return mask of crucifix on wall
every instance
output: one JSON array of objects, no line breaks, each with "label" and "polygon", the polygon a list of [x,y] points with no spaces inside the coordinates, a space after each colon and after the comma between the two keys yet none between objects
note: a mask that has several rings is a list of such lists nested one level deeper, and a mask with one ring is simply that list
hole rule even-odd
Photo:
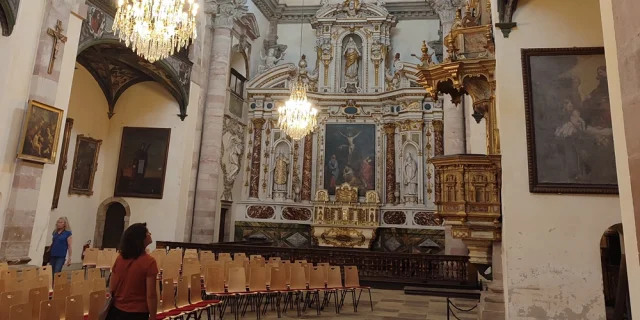
[{"label": "crucifix on wall", "polygon": [[57,56],[59,45],[59,41],[66,44],[67,38],[62,32],[64,30],[62,27],[62,22],[58,19],[55,28],[56,29],[48,28],[47,33],[49,36],[53,37],[53,46],[52,50],[49,64],[48,69],[48,73],[51,74],[53,70],[54,63]]}]

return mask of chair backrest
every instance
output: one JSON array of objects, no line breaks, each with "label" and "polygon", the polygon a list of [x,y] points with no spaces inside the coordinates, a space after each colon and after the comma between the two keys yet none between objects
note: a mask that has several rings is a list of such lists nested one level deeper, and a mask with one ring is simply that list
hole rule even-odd
[{"label": "chair backrest", "polygon": [[201,251],[200,254],[200,260],[201,266],[205,267],[203,266],[205,265],[216,261],[215,259],[215,255],[210,251]]},{"label": "chair backrest", "polygon": [[88,320],[98,320],[100,313],[105,305],[106,299],[106,290],[96,291],[92,292],[89,296],[89,307]]},{"label": "chair backrest", "polygon": [[0,293],[0,319],[9,319],[10,310],[11,306],[23,304],[26,302],[23,298],[23,291],[12,291]]},{"label": "chair backrest", "polygon": [[38,320],[59,320],[64,313],[64,307],[66,299],[61,302],[57,299],[53,299],[55,300],[50,300],[42,301],[40,305],[39,315]]},{"label": "chair backrest", "polygon": [[102,272],[100,269],[96,268],[91,268],[87,270],[87,280],[91,280],[91,281],[102,278]]},{"label": "chair backrest", "polygon": [[182,276],[189,280],[191,274],[200,273],[200,266],[199,261],[195,258],[185,258],[183,263],[182,270]]},{"label": "chair backrest", "polygon": [[0,293],[8,291],[7,289],[6,291],[5,280],[0,279]]},{"label": "chair backrest", "polygon": [[223,293],[225,290],[224,283],[225,285],[225,279],[224,268],[218,265],[216,265],[206,269],[205,284],[205,288],[206,292],[213,293]]},{"label": "chair backrest", "polygon": [[38,282],[38,280],[34,278],[30,279],[28,279],[20,281],[17,288],[18,289],[22,291],[24,291],[27,293],[24,295],[28,295],[28,291],[34,288],[39,287]]},{"label": "chair backrest", "polygon": [[45,266],[42,266],[38,271],[38,275],[46,278],[48,282],[48,288],[51,292],[52,288],[53,290],[52,281],[53,280],[52,267],[49,265]]},{"label": "chair backrest", "polygon": [[162,299],[161,312],[165,312],[175,308],[175,284],[173,278],[166,278],[161,282],[163,282],[162,289]]},{"label": "chair backrest", "polygon": [[98,254],[99,250],[98,248],[86,248],[84,252],[83,266],[95,266],[97,263]]},{"label": "chair backrest", "polygon": [[291,282],[291,269],[293,265],[292,263],[283,263],[280,267],[285,270],[285,279],[287,284],[290,284]]},{"label": "chair backrest", "polygon": [[85,279],[84,270],[75,270],[71,272],[71,283],[82,281],[86,280]]},{"label": "chair backrest", "polygon": [[260,291],[266,291],[267,282],[266,279],[266,268],[263,266],[255,266],[251,267],[249,287],[249,291],[255,292]]},{"label": "chair backrest", "polygon": [[71,285],[71,295],[76,295],[83,294],[85,291],[85,286],[91,286],[91,282],[86,280],[83,280],[81,281],[72,282]]},{"label": "chair backrest", "polygon": [[156,249],[152,251],[150,255],[154,258],[157,264],[159,270],[162,270],[163,268],[163,264],[167,255],[166,250],[162,249]]},{"label": "chair backrest", "polygon": [[340,267],[338,266],[332,266],[328,268],[328,274],[327,287],[330,288],[339,288],[343,287],[341,274]]},{"label": "chair backrest", "polygon": [[84,320],[84,308],[83,295],[75,295],[73,296],[67,297],[66,301],[65,310],[65,320]]},{"label": "chair backrest", "polygon": [[1,271],[0,272],[0,279],[2,279],[8,281],[13,280],[17,280],[18,278],[18,274],[17,270],[13,269],[6,269]]},{"label": "chair backrest", "polygon": [[55,285],[62,284],[66,284],[69,282],[68,275],[69,277],[69,273],[67,272],[60,272],[55,274],[54,275],[54,283]]},{"label": "chair backrest", "polygon": [[255,259],[265,259],[260,255],[250,255],[250,261],[253,261]]},{"label": "chair backrest", "polygon": [[177,292],[176,301],[176,307],[180,308],[189,305],[189,299],[188,301],[189,291],[189,286],[190,278],[182,277],[181,276],[178,280],[177,288],[178,288]]},{"label": "chair backrest", "polygon": [[312,265],[307,263],[303,264],[300,264],[302,267],[305,273],[305,280],[308,285],[310,282],[310,270],[312,267]]},{"label": "chair backrest", "polygon": [[295,260],[294,263],[299,264],[306,264],[307,262],[307,260]]},{"label": "chair backrest", "polygon": [[229,253],[218,253],[217,259],[220,260],[232,260],[231,258],[231,254]]},{"label": "chair backrest", "polygon": [[0,271],[7,270],[9,269],[8,264],[7,262],[0,262]]},{"label": "chair backrest", "polygon": [[48,291],[51,291],[51,278],[46,276],[47,275],[37,275],[35,283],[36,283],[36,287],[46,287]]},{"label": "chair backrest", "polygon": [[198,303],[203,301],[202,298],[202,283],[201,276],[198,272],[198,274],[192,274],[190,278],[189,299],[190,303],[193,304]]},{"label": "chair backrest", "polygon": [[60,285],[57,281],[54,286],[53,294],[53,298],[56,299],[67,299],[65,298],[71,295],[71,287],[69,283],[60,283]]},{"label": "chair backrest", "polygon": [[287,285],[286,274],[284,268],[278,267],[273,267],[272,266],[271,271],[270,290],[275,291],[280,291],[287,290]]},{"label": "chair backrest", "polygon": [[167,254],[163,263],[163,269],[168,261],[170,261],[179,264],[179,265],[182,264],[182,257],[183,259],[182,253],[180,250],[176,250],[178,251],[171,249],[173,250],[170,250],[168,254]]},{"label": "chair backrest", "polygon": [[99,250],[97,254],[96,267],[98,269],[111,269],[112,264],[111,264],[113,252],[109,251],[101,250]]},{"label": "chair backrest", "polygon": [[270,264],[265,264],[264,269],[265,267],[266,281],[266,285],[269,286],[270,286],[271,278],[271,270],[274,266]]},{"label": "chair backrest", "polygon": [[309,288],[312,289],[318,289],[325,288],[325,273],[324,268],[320,267],[311,267],[310,270],[310,275]]},{"label": "chair backrest", "polygon": [[278,263],[278,265],[281,261],[281,257],[270,257],[268,261],[270,262],[268,263]]},{"label": "chair backrest", "polygon": [[173,259],[166,259],[164,263],[163,270],[163,278],[167,278],[176,279],[179,277],[180,271],[180,265],[181,261]]},{"label": "chair backrest", "polygon": [[32,311],[32,319],[39,319],[40,306],[42,301],[49,300],[49,292],[47,287],[42,287],[38,288],[34,288],[28,291],[28,301],[31,305]]},{"label": "chair backrest", "polygon": [[29,303],[22,303],[24,304],[19,304],[11,306],[10,308],[10,312],[8,318],[10,320],[17,320],[38,319],[36,318],[32,318],[32,305]]},{"label": "chair backrest", "polygon": [[106,290],[106,279],[104,278],[100,278],[92,281],[91,282],[91,290],[94,291]]},{"label": "chair backrest", "polygon": [[228,291],[233,293],[246,292],[246,278],[245,271],[243,267],[233,267],[229,269],[229,274]]},{"label": "chair backrest", "polygon": [[345,286],[348,287],[356,287],[360,286],[359,277],[357,266],[345,266],[344,268],[345,282]]},{"label": "chair backrest", "polygon": [[307,288],[306,283],[306,279],[304,269],[300,264],[296,264],[292,266],[291,265],[290,278],[291,276],[290,283],[290,288],[293,290],[298,290],[305,289]]},{"label": "chair backrest", "polygon": [[37,268],[35,267],[25,267],[27,268],[23,268],[21,273],[22,275],[21,279],[24,280],[26,280],[35,279],[37,275]]},{"label": "chair backrest", "polygon": [[240,258],[247,258],[246,253],[235,253],[234,252],[233,257],[234,260]]}]

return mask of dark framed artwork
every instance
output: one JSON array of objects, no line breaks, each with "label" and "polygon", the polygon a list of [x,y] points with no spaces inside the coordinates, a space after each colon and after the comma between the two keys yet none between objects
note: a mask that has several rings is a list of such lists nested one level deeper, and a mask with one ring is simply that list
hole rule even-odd
[{"label": "dark framed artwork", "polygon": [[93,185],[95,173],[98,165],[98,157],[102,141],[82,135],[78,135],[76,141],[76,145],[69,187],[69,194],[78,194],[91,196],[93,193]]},{"label": "dark framed artwork", "polygon": [[359,196],[364,196],[367,190],[375,190],[376,172],[376,167],[375,158],[376,152],[375,148],[376,144],[376,126],[373,124],[327,124],[325,132],[325,157],[324,161],[325,171],[325,175],[324,187],[331,195],[335,194],[335,188],[345,182],[353,186],[358,187]]},{"label": "dark framed artwork", "polygon": [[114,196],[128,197],[151,198],[162,199],[163,193],[170,139],[171,128],[158,128],[124,127],[120,151]]},{"label": "dark framed artwork", "polygon": [[604,48],[555,48],[553,49],[522,49],[522,55],[526,118],[526,125],[530,192],[541,193],[617,194],[618,190],[612,128]]},{"label": "dark framed artwork", "polygon": [[21,159],[37,162],[50,164],[55,162],[58,143],[63,117],[63,110],[32,100],[30,100],[21,136],[17,157]]}]

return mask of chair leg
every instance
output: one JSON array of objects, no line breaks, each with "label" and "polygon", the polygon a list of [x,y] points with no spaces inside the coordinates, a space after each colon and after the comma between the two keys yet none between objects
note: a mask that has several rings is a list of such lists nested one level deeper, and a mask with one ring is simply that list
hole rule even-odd
[{"label": "chair leg", "polygon": [[372,300],[371,291],[369,288],[368,291],[370,299],[370,303],[371,311],[373,311],[373,305]]}]

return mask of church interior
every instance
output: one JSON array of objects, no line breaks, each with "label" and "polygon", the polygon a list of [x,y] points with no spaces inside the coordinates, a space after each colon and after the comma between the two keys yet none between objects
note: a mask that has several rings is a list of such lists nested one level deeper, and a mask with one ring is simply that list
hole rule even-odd
[{"label": "church interior", "polygon": [[[0,0],[0,177],[0,319],[53,319],[36,306],[32,317],[19,314],[32,305],[38,282],[55,294],[68,274],[70,294],[85,294],[84,315],[95,320],[89,301],[93,291],[80,285],[89,280],[102,290],[126,228],[144,222],[154,240],[147,249],[158,263],[163,312],[180,306],[182,282],[201,274],[205,289],[189,299],[207,298],[217,270],[225,270],[223,291],[232,289],[234,270],[244,269],[242,290],[255,293],[245,314],[225,300],[165,318],[178,319],[222,317],[265,318],[291,318],[400,319],[623,320],[640,311],[640,234],[640,180],[630,178],[640,173],[640,128],[636,124],[640,102],[640,2],[629,0],[91,0]],[[71,236],[62,273],[51,272],[53,246],[61,219]],[[275,270],[287,270],[284,305],[253,286],[279,287]],[[177,284],[177,299],[169,289],[172,274]],[[303,287],[296,287],[298,265]]]}]

